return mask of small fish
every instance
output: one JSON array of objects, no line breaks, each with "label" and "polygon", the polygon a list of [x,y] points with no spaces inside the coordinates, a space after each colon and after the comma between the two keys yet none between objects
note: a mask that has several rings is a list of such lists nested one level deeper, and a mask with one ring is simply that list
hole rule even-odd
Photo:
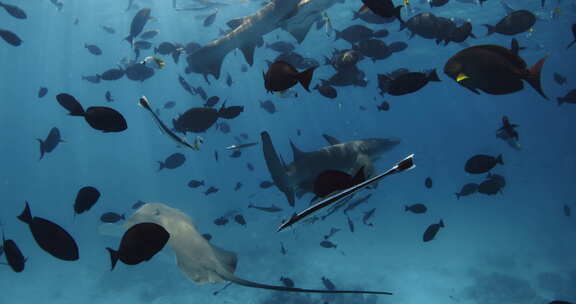
[{"label": "small fish", "polygon": [[245,218],[240,214],[238,214],[234,216],[234,221],[239,224],[243,226],[247,226],[245,225],[247,224]]},{"label": "small fish", "polygon": [[226,80],[226,84],[230,87],[232,86],[233,82],[231,75],[228,73]]},{"label": "small fish", "polygon": [[210,186],[204,193],[206,196],[210,194],[215,193],[219,191],[219,189],[212,186]]},{"label": "small fish", "polygon": [[273,182],[269,181],[262,181],[259,185],[259,187],[263,189],[267,189],[273,186],[274,184]]},{"label": "small fish", "polygon": [[204,104],[204,107],[214,107],[220,100],[221,99],[217,96],[213,96],[209,98],[208,98]]},{"label": "small fish", "polygon": [[554,73],[554,80],[557,84],[561,85],[565,85],[567,82],[567,78],[564,76],[558,73]]},{"label": "small fish", "polygon": [[211,234],[206,233],[201,235],[207,240],[208,241],[209,241],[213,238]]},{"label": "small fish", "polygon": [[102,214],[100,218],[101,221],[107,223],[115,223],[121,220],[125,220],[125,215],[123,214],[121,215],[117,213],[113,212],[107,212],[103,214]]},{"label": "small fish", "polygon": [[334,284],[328,278],[324,277],[321,278],[323,284],[327,290],[335,290],[336,288]]},{"label": "small fish", "polygon": [[165,109],[169,109],[173,108],[176,104],[176,102],[174,101],[169,101],[165,103],[163,107]]},{"label": "small fish", "polygon": [[85,186],[79,190],[76,197],[74,207],[73,205],[75,214],[80,214],[89,210],[94,206],[99,199],[101,194],[97,188],[89,186]]},{"label": "small fish", "polygon": [[102,51],[98,46],[94,45],[85,44],[85,46],[84,47],[92,54],[96,56],[98,56],[102,55],[103,52]]},{"label": "small fish", "polygon": [[330,99],[334,99],[338,96],[337,92],[335,88],[327,84],[321,86],[320,85],[316,85],[314,88],[314,89],[319,91],[320,94],[325,97]]},{"label": "small fish", "polygon": [[234,191],[238,191],[242,186],[242,183],[241,182],[237,182],[234,188]]},{"label": "small fish", "polygon": [[325,240],[321,242],[320,241],[320,246],[326,248],[337,248],[337,245],[331,242],[332,241]]},{"label": "small fish", "polygon": [[386,101],[382,101],[382,103],[381,104],[377,106],[378,111],[388,111],[390,108],[390,104]]},{"label": "small fish", "polygon": [[106,248],[110,254],[111,264],[111,270],[113,270],[118,260],[119,260],[128,265],[135,265],[149,260],[155,255],[162,250],[170,238],[170,234],[161,225],[147,222],[149,223],[140,223],[131,227],[124,233],[118,250],[114,250],[108,247]]},{"label": "small fish", "polygon": [[425,180],[425,187],[429,189],[432,188],[433,184],[433,182],[431,178],[429,177],[428,176]]},{"label": "small fish", "polygon": [[295,285],[292,279],[285,277],[281,277],[280,279],[280,283],[281,281],[283,285],[289,288],[294,288]]},{"label": "small fish", "polygon": [[287,252],[283,243],[281,242],[280,241],[281,248],[280,246],[280,252],[283,254],[281,255],[286,255]]},{"label": "small fish", "polygon": [[571,217],[571,209],[568,205],[565,205],[564,204],[563,209],[565,216],[569,217],[570,215]]},{"label": "small fish", "polygon": [[10,239],[6,240],[3,232],[2,244],[0,247],[0,257],[4,253],[7,263],[14,272],[18,273],[23,271],[25,267],[25,264],[27,260],[24,256],[21,251],[17,245],[14,241]]},{"label": "small fish", "polygon": [[177,168],[181,166],[185,163],[186,159],[186,157],[181,153],[174,153],[169,156],[163,161],[157,161],[159,165],[159,167],[157,171],[159,171],[165,168],[169,169],[173,169]]},{"label": "small fish", "polygon": [[479,174],[486,173],[492,169],[498,164],[502,165],[504,164],[503,159],[501,154],[495,157],[489,155],[479,154],[468,159],[465,165],[465,171],[472,174]]},{"label": "small fish", "polygon": [[89,82],[92,83],[100,83],[101,79],[101,76],[97,74],[97,75],[82,76],[81,79]]},{"label": "small fish", "polygon": [[368,211],[364,212],[364,217],[363,215],[362,221],[365,225],[372,226],[373,226],[373,223],[368,223],[367,221],[373,217],[375,212],[376,208],[374,208]]},{"label": "small fish", "polygon": [[271,114],[273,114],[277,112],[275,104],[270,100],[265,100],[267,101],[259,101],[260,107],[261,108],[265,110],[267,112]]},{"label": "small fish", "polygon": [[421,204],[416,204],[408,206],[406,204],[405,208],[405,212],[410,211],[413,213],[417,214],[421,214],[426,213],[427,209],[427,208],[425,205]]},{"label": "small fish", "polygon": [[218,13],[218,10],[216,10],[216,11],[205,18],[203,22],[203,26],[206,27],[207,27],[213,24],[215,20]]},{"label": "small fish", "polygon": [[263,211],[272,213],[279,212],[283,211],[283,209],[278,207],[274,205],[268,206],[257,206],[249,203],[248,208],[252,208]]},{"label": "small fish", "polygon": [[254,171],[254,166],[250,163],[248,163],[250,162],[246,163],[246,165],[248,169],[248,170],[253,171]]},{"label": "small fish", "polygon": [[20,37],[19,37],[14,33],[10,31],[6,30],[0,29],[0,38],[1,38],[5,41],[11,45],[16,47],[21,45],[23,41],[22,41]]},{"label": "small fish", "polygon": [[200,181],[196,180],[190,180],[187,185],[189,186],[187,187],[193,188],[197,188],[201,186],[205,185],[205,184],[204,180]]},{"label": "small fish", "polygon": [[217,163],[219,159],[218,151],[214,151],[214,157],[216,161]]},{"label": "small fish", "polygon": [[347,216],[347,222],[350,232],[352,232],[353,233],[355,229],[354,228],[354,224],[352,220],[351,220],[349,216]]},{"label": "small fish", "polygon": [[45,97],[48,92],[48,89],[45,87],[41,87],[38,92],[38,98],[41,98]]},{"label": "small fish", "polygon": [[423,240],[424,242],[428,242],[434,239],[440,228],[444,228],[445,226],[442,219],[440,222],[436,224],[432,224],[429,226],[428,227],[423,235]]},{"label": "small fish", "polygon": [[461,196],[467,196],[477,192],[478,188],[479,185],[475,183],[469,183],[465,185],[464,185],[459,192],[455,193],[455,194],[458,200]]},{"label": "small fish", "polygon": [[220,217],[214,220],[214,224],[218,226],[222,226],[226,225],[229,221],[227,218],[222,216],[223,217]]},{"label": "small fish", "polygon": [[234,150],[230,155],[231,158],[239,158],[241,155],[242,154],[240,150]]},{"label": "small fish", "polygon": [[100,27],[107,33],[110,34],[114,34],[116,32],[114,28],[108,26],[104,26],[104,25]]},{"label": "small fish", "polygon": [[40,156],[39,161],[43,158],[45,153],[50,153],[61,143],[66,141],[62,140],[60,132],[58,128],[54,127],[50,131],[48,135],[45,140],[39,139],[37,139],[40,145]]},{"label": "small fish", "polygon": [[159,34],[160,30],[155,29],[157,30],[149,30],[142,33],[139,37],[141,39],[145,40],[149,40],[154,38]]},{"label": "small fish", "polygon": [[114,99],[111,94],[110,91],[107,91],[105,94],[105,98],[107,102],[113,102],[114,100]]},{"label": "small fish", "polygon": [[19,19],[27,19],[27,15],[24,10],[14,5],[12,5],[0,2],[0,7],[4,8],[5,11],[13,17]]},{"label": "small fish", "polygon": [[139,208],[146,204],[146,203],[140,200],[137,201],[137,202],[133,204],[131,208],[134,210]]},{"label": "small fish", "polygon": [[208,97],[207,94],[204,89],[200,86],[195,88],[194,89],[195,94],[201,95],[200,96],[203,100],[207,100]]}]

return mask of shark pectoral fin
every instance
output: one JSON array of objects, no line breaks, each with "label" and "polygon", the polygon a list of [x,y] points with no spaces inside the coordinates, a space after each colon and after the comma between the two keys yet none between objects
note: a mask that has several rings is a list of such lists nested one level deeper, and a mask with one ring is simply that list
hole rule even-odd
[{"label": "shark pectoral fin", "polygon": [[295,146],[295,145],[290,139],[290,144],[293,154],[293,160],[296,161],[300,159],[304,156],[305,153],[303,152]]},{"label": "shark pectoral fin", "polygon": [[324,139],[331,145],[336,145],[342,142],[339,141],[339,140],[334,137],[331,136],[326,134],[323,134]]},{"label": "shark pectoral fin", "polygon": [[230,273],[234,273],[236,269],[237,265],[237,255],[233,252],[219,248],[219,247],[212,245],[212,247],[214,254],[218,260],[220,264],[226,271]]},{"label": "shark pectoral fin", "polygon": [[356,161],[354,165],[351,169],[351,173],[358,175],[353,179],[360,178],[359,173],[361,169],[362,172],[362,178],[368,177],[372,175],[375,172],[373,163],[371,159],[368,155],[362,153],[357,155]]},{"label": "shark pectoral fin", "polygon": [[266,164],[269,171],[272,179],[275,185],[280,191],[284,193],[288,201],[290,206],[294,206],[295,203],[294,190],[290,182],[290,178],[287,173],[285,165],[283,164],[275,150],[271,140],[270,135],[266,132],[261,132],[261,139],[263,152]]},{"label": "shark pectoral fin", "polygon": [[251,66],[253,65],[254,59],[255,45],[251,44],[249,44],[240,48],[244,56],[247,63]]},{"label": "shark pectoral fin", "polygon": [[299,42],[297,43],[302,43],[306,37],[312,25],[312,23],[310,23],[306,25],[301,27],[296,27],[289,30],[287,31]]}]

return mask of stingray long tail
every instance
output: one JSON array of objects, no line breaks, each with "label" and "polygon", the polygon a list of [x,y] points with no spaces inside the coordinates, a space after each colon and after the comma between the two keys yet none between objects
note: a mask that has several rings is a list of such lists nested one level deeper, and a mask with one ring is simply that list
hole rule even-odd
[{"label": "stingray long tail", "polygon": [[382,291],[375,291],[353,290],[330,290],[312,289],[296,288],[292,288],[281,286],[263,284],[242,279],[235,276],[223,276],[223,278],[233,283],[247,287],[263,289],[282,291],[290,292],[313,293],[339,294],[374,294],[387,295],[391,295],[394,293]]}]

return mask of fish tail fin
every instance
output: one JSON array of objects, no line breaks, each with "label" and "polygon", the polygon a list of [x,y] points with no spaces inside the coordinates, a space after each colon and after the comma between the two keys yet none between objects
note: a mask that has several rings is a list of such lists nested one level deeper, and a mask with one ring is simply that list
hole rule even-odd
[{"label": "fish tail fin", "polygon": [[428,78],[429,81],[439,82],[440,80],[437,74],[437,73],[436,69],[434,69],[429,73]]},{"label": "fish tail fin", "polygon": [[157,171],[157,172],[165,168],[165,164],[161,161],[157,161],[159,165],[159,167]]},{"label": "fish tail fin", "polygon": [[111,264],[111,271],[114,269],[117,262],[119,258],[119,256],[118,251],[116,251],[108,247],[106,248],[110,254]]},{"label": "fish tail fin", "polygon": [[488,36],[492,35],[495,31],[495,27],[491,25],[487,24],[483,24],[484,28],[485,26],[487,30],[487,32],[486,36]]},{"label": "fish tail fin", "polygon": [[440,227],[444,228],[445,226],[443,220],[441,219],[439,223],[438,223]]},{"label": "fish tail fin", "polygon": [[38,143],[39,141],[40,149],[40,157],[39,159],[40,161],[43,157],[45,153],[44,144],[44,143],[41,139],[37,139]]},{"label": "fish tail fin", "polygon": [[528,76],[526,80],[541,96],[548,100],[549,99],[543,91],[541,85],[541,71],[544,64],[548,56],[546,56],[541,59],[535,64],[531,67],[530,67]]},{"label": "fish tail fin", "polygon": [[356,11],[352,11],[353,15],[351,20],[353,21],[354,20],[358,19],[360,17],[360,13]]},{"label": "fish tail fin", "polygon": [[267,167],[271,176],[275,186],[282,192],[283,192],[287,199],[290,206],[294,206],[295,202],[295,195],[294,190],[290,183],[289,176],[286,171],[285,167],[280,160],[278,156],[272,143],[270,135],[265,131],[261,133],[262,145],[263,152]]},{"label": "fish tail fin", "polygon": [[406,213],[409,209],[410,208],[406,205],[403,207],[405,208],[404,210]]},{"label": "fish tail fin", "polygon": [[23,211],[17,218],[23,222],[28,224],[32,221],[32,217],[29,205],[27,201],[26,202],[25,208]]},{"label": "fish tail fin", "polygon": [[504,163],[503,159],[502,154],[499,154],[496,159],[498,164],[504,165]]},{"label": "fish tail fin", "polygon": [[461,196],[460,193],[453,193],[456,195],[457,199],[458,200],[459,200]]},{"label": "fish tail fin", "polygon": [[316,68],[317,67],[312,67],[298,74],[298,80],[304,88],[308,91],[309,91],[309,86],[312,79],[313,73]]},{"label": "fish tail fin", "polygon": [[573,46],[576,42],[576,39],[570,43],[566,48],[567,49],[568,49]]},{"label": "fish tail fin", "polygon": [[563,98],[559,97],[557,98],[558,106],[562,105],[565,101]]}]

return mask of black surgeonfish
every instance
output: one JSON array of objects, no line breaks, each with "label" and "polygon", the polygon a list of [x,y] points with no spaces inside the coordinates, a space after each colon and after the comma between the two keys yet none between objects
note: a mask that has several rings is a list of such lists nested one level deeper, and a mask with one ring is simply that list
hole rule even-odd
[{"label": "black surgeonfish", "polygon": [[36,140],[39,142],[40,148],[40,156],[39,161],[43,158],[45,153],[49,153],[53,151],[58,145],[59,143],[64,142],[61,137],[59,129],[55,127],[53,127],[50,131],[48,135],[45,140],[39,139]]},{"label": "black surgeonfish", "polygon": [[[399,96],[407,94],[413,93],[421,89],[425,86],[431,81],[436,82],[440,81],[435,69],[434,69],[428,73],[416,72],[411,72],[403,74],[393,79],[390,79],[389,85],[387,93],[393,96]],[[377,77],[388,77],[387,75],[381,74]]]},{"label": "black surgeonfish", "polygon": [[525,47],[521,47],[519,44],[518,40],[515,38],[514,37],[511,41],[511,46],[510,48],[511,52],[517,55],[518,55],[520,50],[523,50],[527,48]]},{"label": "black surgeonfish", "polygon": [[27,19],[27,15],[26,15],[25,11],[20,8],[16,6],[0,2],[0,7],[4,8],[6,12],[12,16],[13,17],[19,19]]},{"label": "black surgeonfish", "polygon": [[544,98],[548,99],[542,89],[540,80],[542,68],[547,56],[539,60],[536,64],[529,68],[524,60],[516,54],[509,50],[503,47],[495,45],[480,45],[467,48],[459,52],[449,59],[444,67],[444,72],[462,86],[477,94],[479,89],[489,94],[498,95],[510,94],[522,90],[524,87],[523,80],[527,82]]},{"label": "black surgeonfish", "polygon": [[19,46],[22,44],[22,40],[14,33],[10,31],[6,30],[0,29],[0,37],[8,43],[13,46]]},{"label": "black surgeonfish", "polygon": [[492,169],[498,164],[502,165],[504,164],[503,159],[501,154],[495,157],[489,155],[479,154],[468,159],[465,165],[465,171],[472,174],[481,174],[486,173]]},{"label": "black surgeonfish", "polygon": [[6,240],[3,232],[3,242],[1,247],[0,245],[0,257],[3,251],[6,258],[7,263],[13,271],[18,273],[24,271],[25,265],[27,258],[25,258],[17,245],[14,241],[10,239]]},{"label": "black surgeonfish", "polygon": [[58,225],[46,219],[38,217],[32,217],[28,202],[26,202],[25,209],[18,217],[18,219],[27,224],[36,242],[42,249],[58,259],[69,261],[74,261],[79,259],[78,247],[74,239],[68,232]]},{"label": "black surgeonfish", "polygon": [[219,110],[212,108],[192,108],[187,111],[176,119],[173,119],[173,123],[174,131],[186,134],[186,132],[199,133],[206,132],[209,128],[215,124],[218,118],[231,119],[235,118],[243,111],[243,107],[238,106],[228,107],[227,108],[224,103]]},{"label": "black surgeonfish", "polygon": [[317,67],[312,67],[302,72],[298,72],[293,66],[286,62],[282,61],[277,61],[270,65],[267,73],[263,73],[264,82],[267,92],[281,92],[290,89],[299,82],[307,91],[309,91],[309,87],[314,71]]},{"label": "black surgeonfish", "polygon": [[140,35],[145,26],[149,19],[153,18],[150,16],[151,10],[150,8],[144,8],[139,11],[131,21],[130,32],[128,36],[124,39],[127,41],[132,45],[133,43],[134,38],[135,38]]},{"label": "black surgeonfish", "polygon": [[111,270],[113,270],[118,260],[122,261],[125,265],[136,265],[142,262],[150,260],[153,256],[163,249],[169,239],[170,235],[162,226],[154,223],[139,223],[127,230],[123,236],[118,250],[117,251],[110,248],[105,248],[109,251],[111,260]]},{"label": "black surgeonfish", "polygon": [[362,0],[364,5],[360,8],[359,12],[365,11],[366,9],[370,9],[373,13],[381,17],[386,18],[396,17],[402,25],[404,22],[401,17],[401,10],[403,6],[401,5],[394,7],[394,3],[390,0]]},{"label": "black surgeonfish", "polygon": [[574,40],[568,45],[566,49],[568,49],[573,45],[576,43],[576,24],[572,24],[572,31]]},{"label": "black surgeonfish", "polygon": [[469,183],[462,186],[462,187],[460,191],[456,193],[455,194],[458,200],[461,196],[467,196],[477,192],[478,188],[479,185],[475,183]]},{"label": "black surgeonfish", "polygon": [[127,123],[122,114],[111,108],[107,107],[90,107],[84,110],[81,104],[71,95],[65,93],[61,93],[55,97],[60,105],[69,111],[69,116],[82,116],[91,127],[104,133],[115,132],[120,132],[127,129]]},{"label": "black surgeonfish", "polygon": [[174,153],[169,156],[163,161],[157,161],[159,165],[158,171],[159,171],[165,168],[169,169],[173,169],[177,168],[181,166],[185,163],[186,159],[186,157],[181,153]]},{"label": "black surgeonfish", "polygon": [[529,11],[525,10],[518,10],[512,12],[501,20],[495,25],[484,24],[488,31],[487,35],[490,35],[494,33],[498,33],[504,35],[514,35],[528,31],[532,28],[536,21],[536,16]]},{"label": "black surgeonfish", "polygon": [[436,235],[440,229],[445,227],[443,220],[440,220],[440,222],[436,224],[431,224],[425,231],[423,235],[423,242],[428,242],[434,239]]},{"label": "black surgeonfish", "polygon": [[94,187],[90,186],[86,186],[81,188],[78,192],[75,200],[74,209],[75,214],[80,214],[89,210],[96,204],[101,195],[98,189]]}]

